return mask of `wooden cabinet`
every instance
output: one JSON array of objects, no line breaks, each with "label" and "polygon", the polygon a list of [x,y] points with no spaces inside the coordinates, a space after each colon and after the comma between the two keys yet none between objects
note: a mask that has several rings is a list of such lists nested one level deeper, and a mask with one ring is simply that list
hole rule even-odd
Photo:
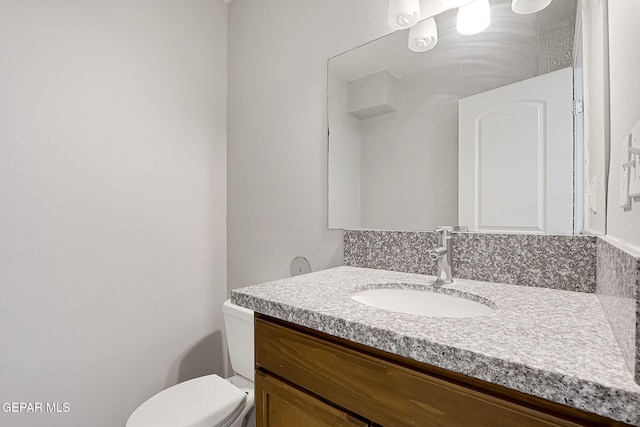
[{"label": "wooden cabinet", "polygon": [[356,426],[377,425],[389,427],[415,426],[458,427],[599,426],[621,426],[625,424],[428,365],[260,315],[256,315],[255,327],[256,377],[256,406],[258,427],[301,426]]},{"label": "wooden cabinet", "polygon": [[356,418],[346,412],[336,408],[307,393],[280,380],[262,372],[256,372],[255,384],[257,392],[256,399],[257,424],[266,427],[292,427],[296,426],[307,427],[367,427],[369,423]]}]

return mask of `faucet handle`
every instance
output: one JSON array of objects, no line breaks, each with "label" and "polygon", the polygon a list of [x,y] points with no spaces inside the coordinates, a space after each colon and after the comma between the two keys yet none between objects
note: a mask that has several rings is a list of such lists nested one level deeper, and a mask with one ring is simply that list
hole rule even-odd
[{"label": "faucet handle", "polygon": [[437,233],[448,232],[454,231],[454,227],[452,226],[437,226],[434,231]]},{"label": "faucet handle", "polygon": [[436,232],[436,233],[445,231],[454,232],[468,232],[469,228],[468,226],[459,225],[455,225],[453,226],[437,226],[434,231]]},{"label": "faucet handle", "polygon": [[437,260],[448,253],[448,250],[443,247],[436,247],[438,248],[434,248],[429,251],[429,257],[433,260]]}]

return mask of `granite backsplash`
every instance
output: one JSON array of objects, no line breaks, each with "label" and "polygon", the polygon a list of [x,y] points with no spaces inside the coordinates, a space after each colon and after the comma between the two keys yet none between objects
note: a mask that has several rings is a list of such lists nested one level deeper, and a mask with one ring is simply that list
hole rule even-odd
[{"label": "granite backsplash", "polygon": [[[596,292],[596,236],[560,236],[508,234],[455,233],[452,238],[453,258],[453,276],[458,278],[584,292]],[[428,258],[428,250],[436,246],[435,232],[418,232],[347,230],[344,235],[344,265],[436,275],[436,262]]]}]

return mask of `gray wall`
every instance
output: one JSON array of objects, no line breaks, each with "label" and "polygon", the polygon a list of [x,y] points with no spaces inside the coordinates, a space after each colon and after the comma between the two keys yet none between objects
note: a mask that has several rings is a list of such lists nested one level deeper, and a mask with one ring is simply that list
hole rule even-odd
[{"label": "gray wall", "polygon": [[226,5],[212,0],[150,0],[74,1],[2,0],[0,8],[0,208],[0,402],[69,403],[68,413],[0,413],[0,425],[26,427],[123,426],[130,413],[144,400],[169,385],[194,376],[223,370],[220,306],[226,296],[225,188],[226,132]]},{"label": "gray wall", "polygon": [[327,230],[327,97],[327,59],[389,32],[386,21],[387,0],[279,0],[235,0],[229,4],[228,82],[229,98],[228,115],[228,277],[230,289],[289,276],[289,263],[295,255],[307,256],[314,271],[342,264],[342,232]]}]

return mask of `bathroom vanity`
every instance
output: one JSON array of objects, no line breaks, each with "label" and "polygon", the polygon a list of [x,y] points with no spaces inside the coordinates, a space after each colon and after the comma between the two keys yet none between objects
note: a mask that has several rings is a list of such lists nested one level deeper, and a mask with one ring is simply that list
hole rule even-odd
[{"label": "bathroom vanity", "polygon": [[637,411],[640,392],[625,364],[595,295],[456,279],[445,291],[457,292],[491,305],[495,310],[489,315],[471,318],[436,318],[383,310],[357,302],[351,296],[362,289],[405,287],[430,290],[433,276],[349,267],[341,267],[232,291],[232,302],[255,311],[256,405],[258,426],[475,426],[591,426],[638,425]]},{"label": "bathroom vanity", "polygon": [[255,324],[256,342],[256,406],[258,425],[275,427],[280,426],[432,426],[453,427],[484,426],[488,427],[565,426],[610,426],[626,424],[487,383],[465,376],[383,352],[261,315],[257,315]]}]

